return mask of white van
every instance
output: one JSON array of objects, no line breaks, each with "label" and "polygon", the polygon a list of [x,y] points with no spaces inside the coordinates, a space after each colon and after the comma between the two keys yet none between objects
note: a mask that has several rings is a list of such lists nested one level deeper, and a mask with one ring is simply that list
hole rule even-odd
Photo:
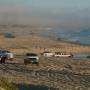
[{"label": "white van", "polygon": [[43,52],[42,55],[45,57],[51,57],[55,54],[54,53],[46,51],[47,52]]}]

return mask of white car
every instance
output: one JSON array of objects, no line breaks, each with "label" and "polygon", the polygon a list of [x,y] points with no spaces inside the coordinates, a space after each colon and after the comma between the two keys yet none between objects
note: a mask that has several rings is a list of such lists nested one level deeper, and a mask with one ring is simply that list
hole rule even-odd
[{"label": "white car", "polygon": [[5,55],[6,56],[8,60],[13,60],[14,57],[13,53],[12,53],[9,51],[8,50],[0,49],[0,56],[4,56]]},{"label": "white car", "polygon": [[41,54],[45,57],[51,57],[55,54],[51,52],[46,51],[48,52],[44,52]]}]

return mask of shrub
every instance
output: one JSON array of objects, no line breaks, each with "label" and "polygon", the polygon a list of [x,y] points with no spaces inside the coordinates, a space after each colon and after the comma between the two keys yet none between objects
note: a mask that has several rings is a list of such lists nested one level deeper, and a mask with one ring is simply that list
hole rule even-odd
[{"label": "shrub", "polygon": [[8,90],[19,90],[13,83],[9,83],[8,81],[4,79],[0,79],[0,87],[5,89]]},{"label": "shrub", "polygon": [[15,36],[11,33],[6,33],[3,35],[7,38],[15,38]]}]

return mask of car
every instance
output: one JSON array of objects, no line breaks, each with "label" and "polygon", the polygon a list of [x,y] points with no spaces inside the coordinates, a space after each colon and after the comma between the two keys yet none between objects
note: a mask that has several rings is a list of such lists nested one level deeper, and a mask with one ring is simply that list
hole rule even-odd
[{"label": "car", "polygon": [[8,59],[6,60],[11,60],[12,61],[14,57],[14,54],[9,51],[4,49],[0,49],[0,56],[4,56]]},{"label": "car", "polygon": [[54,53],[47,51],[44,52],[40,54],[43,55],[45,57],[50,57],[54,56]]},{"label": "car", "polygon": [[24,64],[27,65],[28,63],[32,63],[33,64],[39,65],[39,56],[35,53],[26,53],[24,59]]}]

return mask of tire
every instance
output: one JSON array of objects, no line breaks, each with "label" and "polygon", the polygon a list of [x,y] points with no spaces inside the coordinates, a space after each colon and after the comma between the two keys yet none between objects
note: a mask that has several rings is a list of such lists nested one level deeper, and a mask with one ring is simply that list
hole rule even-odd
[{"label": "tire", "polygon": [[15,59],[11,58],[10,57],[10,61],[13,61]]},{"label": "tire", "polygon": [[34,63],[38,66],[39,66],[39,62]]},{"label": "tire", "polygon": [[3,59],[2,63],[5,63],[5,60],[7,59]]},{"label": "tire", "polygon": [[24,64],[27,65],[28,64],[27,61],[24,60]]},{"label": "tire", "polygon": [[5,62],[7,58],[8,57],[3,56],[2,58],[1,56],[1,64],[4,63],[5,63]]}]

